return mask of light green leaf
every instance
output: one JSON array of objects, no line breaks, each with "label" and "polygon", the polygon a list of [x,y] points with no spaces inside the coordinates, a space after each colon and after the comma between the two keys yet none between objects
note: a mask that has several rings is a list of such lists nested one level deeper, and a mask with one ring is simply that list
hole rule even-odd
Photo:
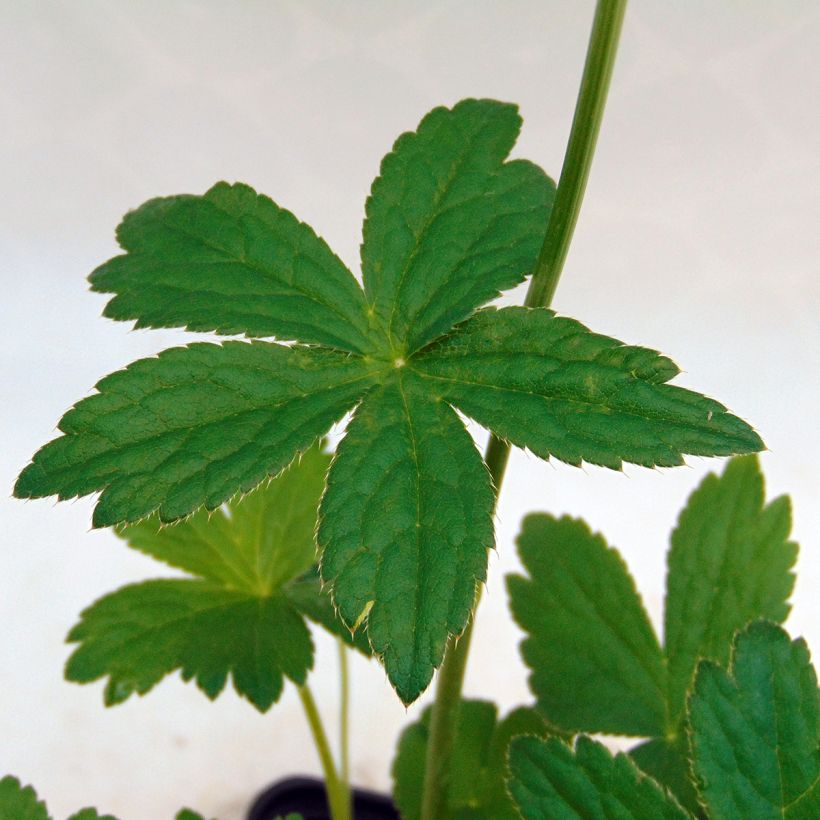
[{"label": "light green leaf", "polygon": [[792,640],[778,625],[758,620],[737,636],[728,673],[712,661],[700,662],[689,702],[692,750],[699,791],[712,820],[747,818],[754,820],[809,820],[820,816],[820,738],[818,734],[818,703],[817,680],[804,640]]},{"label": "light green leaf", "polygon": [[[449,787],[447,797],[447,812],[451,820],[517,820],[518,814],[507,792],[505,782],[507,748],[512,737],[523,734],[546,736],[547,726],[536,710],[524,707],[514,710],[497,724],[497,707],[488,701],[463,700],[460,705],[455,739],[449,774]],[[405,820],[418,820],[421,815],[421,801],[425,772],[431,710],[429,706],[423,713],[419,721],[408,726],[401,735],[392,769],[394,785],[394,799]]]},{"label": "light green leaf", "polygon": [[308,588],[305,576],[316,577],[313,532],[329,456],[315,445],[295,465],[261,488],[209,515],[204,510],[177,524],[160,528],[155,517],[117,531],[131,546],[201,577],[195,580],[157,580],[126,587],[94,603],[68,637],[80,644],[68,662],[66,673],[70,681],[87,682],[109,676],[105,698],[108,705],[123,701],[134,692],[144,694],[166,675],[179,668],[185,680],[193,678],[210,698],[219,694],[231,673],[236,690],[263,712],[281,696],[284,675],[301,685],[313,660],[313,649],[304,614],[342,635],[346,632],[316,582]]},{"label": "light green leaf", "polygon": [[628,756],[623,754],[611,755],[604,746],[584,736],[578,738],[574,749],[557,738],[540,739],[531,737],[520,737],[513,740],[510,749],[510,792],[524,820],[543,820],[548,817],[564,820],[680,820],[690,817],[669,794],[664,792],[653,780],[640,772]]},{"label": "light green leaf", "polygon": [[554,197],[555,185],[537,166],[522,160],[504,162],[518,135],[522,121],[515,106],[490,100],[463,100],[451,109],[437,107],[424,118],[415,132],[402,135],[384,160],[367,203],[362,252],[362,268],[367,298],[400,356],[411,353],[445,332],[502,290],[516,285],[534,270]]},{"label": "light green leaf", "polygon": [[690,499],[673,533],[668,565],[665,635],[671,725],[677,727],[683,718],[685,694],[690,686],[698,659],[709,659],[723,665],[727,664],[733,634],[755,618],[764,618],[778,622],[785,620],[789,610],[788,600],[795,579],[790,570],[796,560],[797,545],[788,541],[791,522],[790,503],[788,497],[780,497],[764,507],[764,480],[756,457],[736,458],[728,464],[722,476],[708,475]]},{"label": "light green leaf", "polygon": [[66,678],[82,684],[108,676],[105,698],[106,706],[120,703],[134,693],[145,694],[164,677],[179,668],[185,681],[194,679],[202,691],[212,700],[222,691],[230,672],[236,691],[264,712],[281,696],[284,675],[302,685],[313,660],[313,646],[308,629],[299,613],[281,595],[261,596],[229,590],[202,580],[156,580],[127,586],[103,598],[82,613],[81,620],[69,633],[68,640],[79,644],[66,665]]},{"label": "light green leaf", "polygon": [[448,636],[462,632],[474,604],[477,584],[485,579],[488,549],[493,543],[493,495],[489,475],[471,438],[454,412],[443,402],[434,401],[411,376],[398,371],[394,379],[368,395],[357,410],[331,466],[321,507],[318,540],[323,553],[321,570],[343,619],[353,629],[366,617],[371,646],[381,658],[391,682],[404,703],[413,702],[426,687],[442,658]]},{"label": "light green leaf", "polygon": [[97,383],[98,394],[81,401],[59,422],[63,435],[40,450],[16,482],[15,493],[18,497],[41,497],[56,494],[62,499],[103,491],[93,516],[95,527],[137,521],[157,510],[163,522],[180,519],[203,505],[213,510],[239,491],[246,492],[286,467],[296,455],[305,450],[351,407],[368,387],[368,369],[360,359],[328,351],[291,348],[269,343],[228,342],[222,345],[201,343],[167,350],[155,358],[141,360]]},{"label": "light green leaf", "polygon": [[497,435],[544,458],[551,457],[579,466],[583,461],[619,469],[624,461],[647,466],[675,466],[683,463],[682,455],[728,455],[758,451],[764,446],[755,432],[744,422],[728,413],[722,405],[696,393],[665,383],[679,371],[671,361],[648,349],[625,346],[616,340],[595,334],[574,320],[560,318],[544,308],[485,309],[414,358],[413,365],[431,383],[431,389]]},{"label": "light green leaf", "polygon": [[363,294],[353,275],[312,229],[247,185],[219,182],[203,196],[182,195],[150,200],[124,218],[117,231],[118,242],[127,253],[113,258],[95,270],[90,277],[93,291],[117,294],[106,306],[104,315],[117,320],[136,320],[136,327],[182,327],[192,330],[296,340],[354,352],[365,352],[370,346]]},{"label": "light green leaf", "polygon": [[643,736],[663,733],[665,723],[664,672],[660,648],[628,570],[617,552],[579,520],[538,514],[526,516],[518,541],[519,554],[529,577],[510,575],[507,580],[513,617],[528,635],[521,645],[523,658],[531,671],[530,687],[549,722],[565,730]]},{"label": "light green leaf", "polygon": [[17,778],[9,775],[0,779],[0,817],[10,820],[50,820],[45,803],[39,800],[33,786],[23,786]]},{"label": "light green leaf", "polygon": [[184,808],[177,813],[175,820],[204,820],[204,818],[198,813],[186,808]]},{"label": "light green leaf", "polygon": [[673,745],[663,738],[653,738],[630,750],[629,755],[640,769],[673,794],[683,807],[696,816],[702,816],[702,811],[690,772],[690,765],[688,759],[688,750],[683,754],[677,744]]}]

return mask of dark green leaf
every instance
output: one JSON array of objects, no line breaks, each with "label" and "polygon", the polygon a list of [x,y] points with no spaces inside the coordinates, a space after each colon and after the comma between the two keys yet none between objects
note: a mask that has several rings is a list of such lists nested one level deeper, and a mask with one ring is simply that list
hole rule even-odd
[{"label": "dark green leaf", "polygon": [[113,258],[90,274],[93,291],[118,294],[106,305],[105,316],[120,320],[136,320],[136,327],[183,327],[190,330],[298,340],[354,352],[366,352],[370,346],[363,294],[352,274],[312,229],[246,185],[218,183],[203,196],[182,195],[150,200],[127,215],[117,230],[118,242],[127,253]]},{"label": "dark green leaf", "polygon": [[[536,710],[524,707],[514,710],[498,724],[496,705],[484,701],[466,700],[461,703],[450,770],[447,803],[448,816],[453,820],[517,820],[518,814],[507,792],[505,782],[507,748],[512,737],[523,734],[546,736],[547,728],[543,719]],[[392,770],[394,785],[394,798],[404,820],[418,820],[420,816],[431,711],[429,707],[423,713],[420,720],[405,729],[400,739]]]},{"label": "dark green leaf", "polygon": [[185,680],[193,678],[210,698],[220,693],[231,673],[236,690],[263,712],[280,697],[284,676],[302,684],[313,659],[313,649],[303,613],[341,635],[346,629],[336,617],[316,583],[308,589],[304,580],[315,560],[314,529],[329,456],[315,445],[295,465],[261,488],[209,515],[204,510],[177,524],[160,528],[155,517],[118,531],[128,544],[172,565],[201,576],[196,580],[157,580],[126,587],[93,604],[68,638],[80,644],[68,662],[67,678],[84,683],[108,676],[107,704],[123,702],[133,691],[142,695],[169,673],[179,668]]},{"label": "dark green leaf", "polygon": [[434,108],[421,122],[416,132],[402,135],[384,159],[366,206],[362,264],[366,295],[399,355],[408,355],[446,331],[503,290],[517,284],[533,271],[546,229],[556,186],[537,166],[522,160],[504,162],[518,135],[522,121],[515,106],[490,100],[464,100],[452,108]]},{"label": "dark green leaf", "polygon": [[663,733],[665,723],[664,672],[661,651],[632,580],[621,557],[582,521],[539,514],[526,517],[517,542],[521,559],[530,577],[508,576],[508,585],[513,615],[528,637],[522,643],[522,656],[531,670],[530,687],[549,722],[565,730],[643,736]]},{"label": "dark green leaf", "polygon": [[203,343],[167,350],[155,358],[141,360],[97,383],[98,394],[81,401],[59,422],[63,435],[40,450],[19,478],[14,493],[19,497],[41,497],[56,494],[62,499],[103,491],[94,514],[95,527],[136,521],[158,510],[163,522],[181,518],[203,505],[213,510],[239,491],[248,492],[267,477],[278,473],[318,438],[354,404],[368,385],[368,370],[360,359],[326,351],[297,349],[269,343],[228,342],[222,345]]},{"label": "dark green leaf", "polygon": [[493,545],[493,494],[488,472],[462,423],[446,403],[433,400],[416,380],[399,370],[393,380],[368,395],[358,409],[332,463],[320,512],[318,539],[323,553],[321,570],[343,619],[353,629],[366,617],[371,646],[382,659],[389,678],[404,703],[411,703],[425,689],[442,658],[448,636],[462,632],[474,604],[477,584],[485,578],[488,548]]},{"label": "dark green leaf", "polygon": [[758,620],[737,636],[728,673],[712,661],[700,662],[689,706],[693,759],[700,793],[712,820],[734,820],[738,818],[804,820],[820,817],[820,756],[817,679],[804,640],[792,640],[778,625]]},{"label": "dark green leaf", "polygon": [[709,659],[723,665],[727,664],[733,634],[755,618],[764,618],[778,622],[785,620],[789,610],[788,600],[795,579],[790,570],[796,560],[797,545],[787,540],[791,524],[790,503],[787,497],[778,498],[765,507],[764,479],[755,456],[731,460],[721,477],[710,473],[691,497],[672,536],[672,545],[668,560],[667,596],[665,618],[665,639],[668,662],[668,696],[672,726],[677,727],[683,718],[685,694],[690,686],[698,659]]},{"label": "dark green leaf", "polygon": [[574,750],[557,738],[540,739],[531,737],[521,737],[513,740],[510,749],[510,772],[509,789],[524,820],[543,820],[548,817],[564,820],[680,820],[690,817],[669,794],[664,792],[652,779],[640,773],[629,757],[623,754],[611,755],[605,747],[586,737],[578,737]]},{"label": "dark green leaf", "polygon": [[681,805],[694,815],[702,816],[702,812],[690,772],[690,765],[687,757],[675,746],[661,738],[654,738],[630,750],[629,754],[639,768],[672,793]]},{"label": "dark green leaf", "polygon": [[115,820],[117,819],[110,815],[100,815],[95,808],[86,808],[72,815],[68,820]]},{"label": "dark green leaf", "polygon": [[584,461],[620,470],[623,461],[649,466],[675,466],[683,463],[682,455],[726,455],[758,451],[764,446],[755,432],[744,422],[728,413],[722,405],[696,393],[665,383],[679,371],[671,361],[648,349],[625,346],[616,340],[595,334],[574,320],[559,318],[547,309],[514,307],[482,310],[456,330],[415,357],[412,364],[431,383],[431,390],[501,437],[544,458],[551,456],[577,466]]},{"label": "dark green leaf", "polygon": [[44,802],[39,801],[36,793],[32,786],[23,786],[17,778],[9,775],[0,779],[0,818],[11,820],[51,820]]}]

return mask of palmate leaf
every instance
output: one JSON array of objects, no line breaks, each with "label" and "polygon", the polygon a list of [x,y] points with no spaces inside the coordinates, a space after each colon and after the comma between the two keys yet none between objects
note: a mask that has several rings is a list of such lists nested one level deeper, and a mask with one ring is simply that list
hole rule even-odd
[{"label": "palmate leaf", "polygon": [[[507,749],[512,738],[521,735],[546,736],[548,729],[542,716],[533,708],[521,707],[512,711],[498,722],[496,705],[486,701],[464,699],[460,704],[449,776],[447,798],[447,816],[453,820],[517,820],[519,815],[507,791],[505,780]],[[431,710],[428,706],[419,720],[406,728],[401,736],[392,769],[394,799],[404,820],[420,820]]]},{"label": "palmate leaf", "polygon": [[507,576],[513,616],[528,636],[521,645],[522,656],[531,670],[530,688],[550,722],[565,730],[640,736],[663,734],[665,725],[664,670],[662,652],[622,558],[581,521],[538,514],[525,517],[518,541],[519,554],[529,577]]},{"label": "palmate leaf", "polygon": [[[9,775],[0,779],[0,819],[5,820],[52,820],[44,802],[39,800],[33,786],[23,786],[17,778]],[[86,808],[72,815],[68,820],[117,820],[112,815],[100,815],[94,808]]]},{"label": "palmate leaf", "polygon": [[317,620],[352,643],[351,635],[334,616],[328,596],[320,591],[313,566],[315,550],[313,536],[317,506],[330,456],[315,446],[294,466],[264,487],[210,515],[202,510],[184,522],[160,529],[155,518],[119,530],[129,545],[200,577],[193,579],[161,579],[128,586],[101,599],[83,613],[80,623],[69,633],[69,641],[80,644],[68,661],[65,677],[80,684],[108,676],[105,699],[108,706],[123,701],[133,693],[144,694],[169,673],[179,669],[184,680],[193,679],[210,698],[218,696],[231,673],[236,690],[263,712],[281,696],[284,676],[301,685],[313,663],[313,645],[303,616]]},{"label": "palmate leaf", "polygon": [[755,618],[786,619],[797,547],[788,540],[790,517],[788,498],[778,498],[765,507],[764,481],[756,456],[733,458],[721,476],[709,474],[691,497],[672,536],[667,584],[666,647],[661,651],[647,619],[633,581],[619,555],[581,521],[538,514],[527,517],[517,543],[528,576],[507,577],[513,616],[528,635],[522,644],[522,656],[531,670],[530,686],[549,722],[567,731],[617,734],[652,738],[631,751],[639,766],[670,789],[691,812],[699,809],[690,779],[681,701],[691,685],[698,657],[726,663],[733,634]]},{"label": "palmate leaf", "polygon": [[699,663],[694,689],[688,702],[694,768],[702,798],[712,820],[728,820],[741,817],[757,820],[809,820],[820,816],[820,744],[817,678],[803,639],[792,641],[782,629],[769,622],[756,621],[736,637],[728,672],[710,660]]},{"label": "palmate leaf", "polygon": [[[118,233],[125,252],[93,273],[92,288],[114,294],[105,313],[137,324],[276,337],[310,344],[288,347],[270,342],[194,345],[142,361],[98,383],[98,393],[79,403],[59,424],[63,435],[37,453],[14,487],[18,497],[101,495],[93,519],[97,526],[135,522],[156,512],[165,523],[217,506],[278,473],[364,398],[330,475],[321,534],[323,576],[348,628],[363,628],[404,700],[413,700],[428,683],[448,637],[464,629],[492,540],[487,476],[454,407],[515,444],[574,463],[677,465],[686,453],[712,455],[758,450],[762,445],[754,431],[714,401],[664,383],[678,371],[668,360],[646,349],[627,347],[544,310],[474,311],[501,290],[517,284],[534,269],[554,194],[554,184],[530,162],[505,160],[521,127],[516,107],[489,100],[470,100],[432,112],[414,133],[402,136],[384,161],[367,206],[362,253],[364,290],[312,230],[247,186],[218,184],[204,195],[154,199],[126,217]],[[379,479],[384,467],[395,469],[395,488]]]},{"label": "palmate leaf", "polygon": [[192,330],[296,340],[363,354],[371,347],[362,292],[352,274],[312,229],[247,185],[220,182],[202,196],[181,195],[151,200],[127,215],[116,231],[119,243],[127,253],[113,258],[92,272],[90,279],[94,291],[117,294],[107,305],[103,314],[115,320],[136,320],[136,327],[182,327]]},{"label": "palmate leaf", "polygon": [[400,356],[410,354],[470,315],[473,310],[521,281],[534,270],[556,187],[538,166],[523,160],[504,162],[517,138],[522,123],[516,106],[480,100],[464,100],[451,109],[435,108],[422,121],[415,132],[403,134],[383,161],[366,206],[362,251],[362,272],[367,299]]},{"label": "palmate leaf", "polygon": [[490,476],[464,426],[447,404],[432,400],[413,375],[398,371],[393,380],[367,396],[356,412],[331,466],[320,511],[318,540],[322,555],[321,574],[332,586],[335,601],[345,622],[356,625],[366,616],[370,641],[401,699],[409,704],[425,689],[442,658],[449,635],[461,632],[474,603],[477,584],[485,579],[488,549],[493,543],[492,511],[493,497]]},{"label": "palmate leaf", "polygon": [[672,797],[650,778],[640,772],[628,756],[619,753],[613,757],[605,747],[582,735],[572,748],[563,741],[553,737],[543,740],[532,737],[520,737],[512,740],[509,759],[510,773],[509,788],[523,820],[542,820],[546,818],[560,818],[569,820],[643,820],[647,819],[684,820],[690,816]]}]

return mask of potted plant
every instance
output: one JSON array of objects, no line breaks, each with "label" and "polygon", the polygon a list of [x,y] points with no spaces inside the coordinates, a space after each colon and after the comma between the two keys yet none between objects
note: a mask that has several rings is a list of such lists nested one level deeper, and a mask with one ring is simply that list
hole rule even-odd
[{"label": "potted plant", "polygon": [[[297,687],[323,765],[324,783],[294,781],[259,798],[252,817],[325,817],[486,818],[613,817],[807,818],[820,816],[817,682],[805,644],[783,632],[795,558],[788,499],[765,502],[758,433],[713,399],[669,383],[679,370],[667,357],[599,334],[548,309],[566,256],[588,176],[624,11],[622,0],[603,0],[598,5],[570,140],[557,187],[536,164],[507,158],[522,124],[515,105],[477,98],[433,110],[386,155],[367,202],[362,249],[362,285],[309,226],[247,185],[218,183],[204,194],[156,198],[127,214],[116,233],[123,252],[91,273],[92,290],[112,294],[104,315],[145,327],[181,327],[250,339],[175,347],[106,377],[60,421],[60,436],[37,452],[14,486],[19,498],[98,494],[93,526],[115,528],[126,544],[188,574],[126,586],[89,606],[71,632],[66,678],[80,683],[104,679],[107,706],[147,692],[174,670],[214,699],[232,678],[235,689],[263,713],[279,699],[287,679]],[[671,540],[663,646],[652,630],[631,577],[616,551],[582,521],[537,513],[525,518],[517,544],[526,573],[507,579],[513,616],[527,635],[521,647],[535,701],[500,717],[494,704],[461,697],[472,622],[494,542],[493,513],[512,445],[571,464],[677,466],[686,455],[734,456],[721,475],[709,475],[688,501]],[[414,703],[438,672],[435,703],[401,736],[393,766],[394,802],[350,791],[344,721],[340,760],[335,761],[307,680],[314,660],[309,622],[334,633],[342,646],[376,658],[402,703]],[[32,820],[49,817],[34,791],[9,775],[0,782],[0,816]],[[487,303],[531,275],[524,307],[493,308]],[[613,754],[589,734],[625,735],[639,739],[629,753]],[[482,460],[458,411],[493,433]],[[346,434],[331,455],[322,437],[350,411]],[[100,816],[86,808],[74,820]]]}]

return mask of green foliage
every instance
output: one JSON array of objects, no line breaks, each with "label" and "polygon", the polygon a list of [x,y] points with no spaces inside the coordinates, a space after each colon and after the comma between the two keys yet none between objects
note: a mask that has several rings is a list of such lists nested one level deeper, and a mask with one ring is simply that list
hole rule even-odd
[{"label": "green foliage", "polygon": [[438,393],[476,421],[517,446],[526,447],[542,458],[553,457],[579,467],[583,461],[620,470],[623,461],[648,466],[675,466],[683,463],[682,454],[728,455],[758,451],[763,445],[757,434],[718,403],[690,391],[665,384],[680,371],[668,358],[646,348],[626,346],[614,339],[594,333],[576,321],[555,316],[551,310],[520,307],[481,310],[454,332],[420,354],[416,364]]},{"label": "green foliage", "polygon": [[757,621],[736,637],[728,672],[712,661],[701,661],[689,703],[693,763],[701,796],[712,820],[731,820],[738,818],[804,820],[820,817],[820,742],[817,679],[804,640],[791,641],[785,631],[770,622]]},{"label": "green foliage", "polygon": [[620,753],[614,756],[602,745],[586,737],[578,737],[574,749],[555,736],[543,740],[532,737],[520,737],[513,740],[510,749],[510,792],[524,820],[541,820],[548,818],[587,820],[643,820],[661,818],[668,820],[683,820],[689,816],[669,793],[660,788],[653,780],[640,772],[628,756]]},{"label": "green foliage", "polygon": [[352,643],[354,639],[334,615],[329,597],[318,588],[313,537],[317,505],[330,457],[315,445],[299,462],[269,484],[211,514],[202,510],[178,525],[160,528],[155,518],[118,530],[129,545],[199,577],[155,580],[128,586],[101,599],[83,613],[80,623],[69,633],[69,641],[80,643],[65,667],[68,680],[84,683],[108,676],[105,699],[109,706],[123,701],[133,693],[144,694],[166,675],[180,668],[184,680],[193,679],[211,699],[221,692],[230,673],[237,691],[263,712],[281,696],[284,676],[301,685],[313,663],[313,646],[304,616],[317,621]]},{"label": "green foliage", "polygon": [[530,685],[548,721],[562,729],[655,738],[633,750],[638,763],[669,787],[691,811],[697,808],[685,761],[686,750],[681,701],[691,683],[698,657],[725,663],[734,633],[758,616],[780,621],[787,616],[797,547],[789,541],[790,513],[788,498],[779,498],[764,507],[764,479],[755,456],[731,460],[722,476],[708,475],[690,499],[673,534],[669,559],[666,646],[660,649],[630,575],[617,553],[581,521],[538,514],[527,517],[518,540],[520,555],[530,577],[509,576],[508,585],[514,617],[528,635],[522,644],[522,656],[531,670]]},{"label": "green foliage", "polygon": [[555,519],[545,515],[530,515],[525,519],[518,543],[521,559],[530,577],[511,576],[507,579],[513,615],[528,636],[521,645],[522,656],[532,672],[529,684],[548,720],[567,730],[641,736],[663,734],[665,717],[663,660],[661,650],[625,565],[616,550],[608,547],[600,535],[593,535],[584,522],[568,518]]},{"label": "green foliage", "polygon": [[[117,236],[125,252],[92,273],[93,289],[113,293],[105,314],[147,326],[263,336],[303,343],[292,347],[267,342],[190,345],[140,361],[106,379],[59,422],[63,435],[40,450],[16,482],[18,497],[72,497],[101,492],[94,516],[95,526],[137,522],[156,512],[163,523],[184,518],[202,507],[211,510],[281,471],[348,412],[359,406],[329,476],[319,535],[322,574],[348,628],[366,624],[367,636],[401,698],[409,704],[426,687],[450,637],[464,630],[492,543],[490,480],[454,409],[459,409],[508,441],[569,463],[679,465],[684,454],[721,455],[758,451],[763,444],[751,428],[710,399],[665,383],[677,373],[676,365],[650,350],[628,347],[542,309],[475,310],[534,271],[555,192],[553,182],[531,162],[506,160],[522,124],[514,106],[489,100],[469,100],[433,111],[386,156],[367,203],[362,252],[363,288],[311,229],[247,186],[219,183],[204,195],[152,200],[125,217]],[[166,659],[154,669],[121,671],[125,689],[149,687],[182,650],[163,637]],[[199,582],[178,595],[190,629],[218,617],[197,602],[209,596]],[[225,659],[214,670],[197,655],[178,664],[210,692],[222,687]],[[119,617],[109,598],[80,627],[101,642],[103,624]],[[166,608],[166,602],[147,603],[145,588],[130,590],[117,606]],[[235,622],[247,638],[266,620],[243,610]],[[304,644],[288,669],[296,676],[308,654]],[[102,652],[86,674],[100,674],[111,651]],[[153,620],[144,625],[165,635],[165,626]],[[276,698],[275,686],[261,700]]]},{"label": "green foliage", "polygon": [[[526,707],[515,709],[498,723],[496,706],[489,702],[477,700],[462,700],[459,709],[456,738],[449,776],[449,788],[447,797],[448,815],[453,820],[517,820],[518,814],[506,789],[505,778],[507,748],[512,738],[522,734],[544,736],[548,733],[545,721],[536,710]],[[426,708],[419,721],[406,728],[401,736],[393,766],[394,798],[404,820],[419,820],[421,813],[421,798],[425,772],[431,708]]]},{"label": "green foliage", "polygon": [[[52,820],[44,802],[39,800],[33,787],[29,785],[24,787],[17,778],[9,775],[0,779],[0,819],[5,820]],[[86,808],[72,815],[68,820],[117,820],[112,815],[99,815],[96,809]]]}]

